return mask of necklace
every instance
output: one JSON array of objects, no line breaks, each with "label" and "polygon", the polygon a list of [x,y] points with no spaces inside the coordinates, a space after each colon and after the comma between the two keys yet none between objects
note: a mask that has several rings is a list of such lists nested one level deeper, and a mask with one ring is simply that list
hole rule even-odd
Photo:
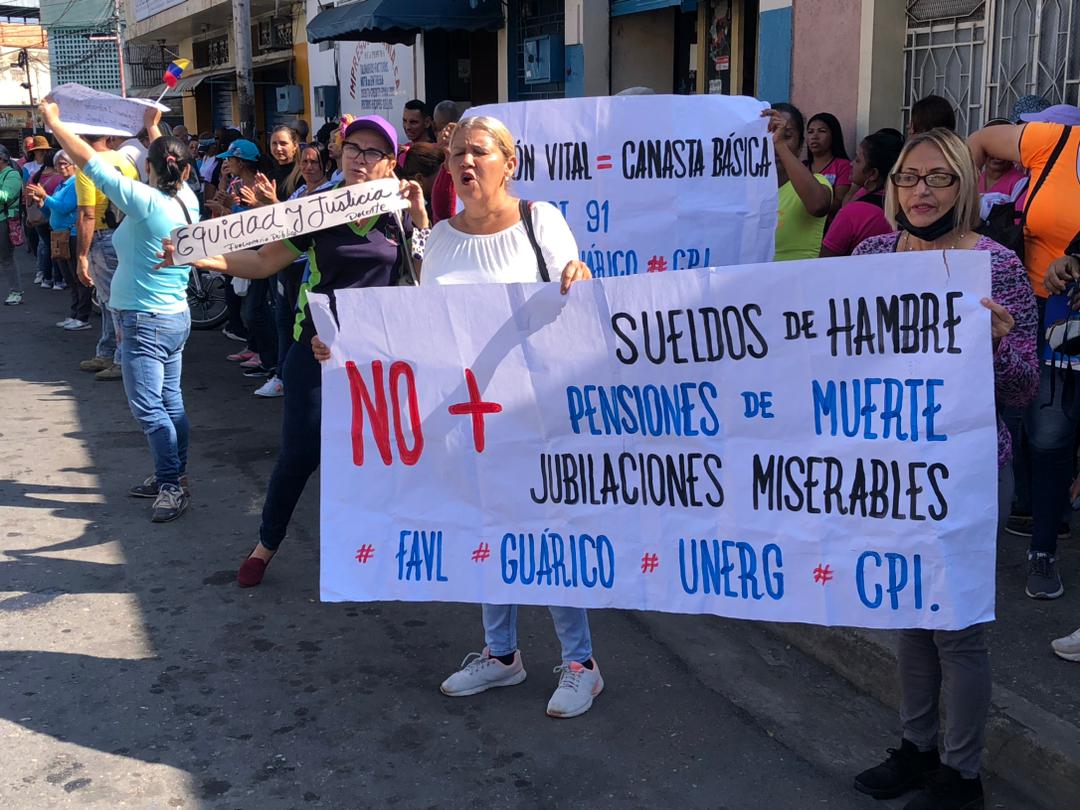
[{"label": "necklace", "polygon": [[949,250],[956,249],[961,242],[966,236],[966,232],[960,232],[955,238],[951,246],[945,247],[938,247],[934,246],[922,248],[911,246],[911,236],[909,232],[904,231],[902,236],[900,250],[902,252],[914,252],[930,250]]}]

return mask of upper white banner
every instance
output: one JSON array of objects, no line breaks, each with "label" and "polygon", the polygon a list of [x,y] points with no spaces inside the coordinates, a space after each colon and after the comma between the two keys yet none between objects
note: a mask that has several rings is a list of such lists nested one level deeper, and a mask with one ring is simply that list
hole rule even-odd
[{"label": "upper white banner", "polygon": [[466,115],[492,115],[505,123],[515,139],[519,164],[511,192],[522,198],[549,201],[561,208],[576,238],[583,259],[598,277],[772,261],[778,206],[774,157],[766,122],[759,114],[768,105],[751,98],[716,95],[654,96],[580,98],[487,105],[471,109]]},{"label": "upper white banner", "polygon": [[323,600],[427,600],[630,608],[863,627],[961,628],[993,618],[996,523],[997,442],[989,316],[979,300],[990,293],[988,253],[954,252],[868,256],[578,283],[563,297],[555,285],[488,285],[348,290],[336,292],[337,326],[324,296],[309,295],[318,332],[334,353],[323,369],[321,580]]}]

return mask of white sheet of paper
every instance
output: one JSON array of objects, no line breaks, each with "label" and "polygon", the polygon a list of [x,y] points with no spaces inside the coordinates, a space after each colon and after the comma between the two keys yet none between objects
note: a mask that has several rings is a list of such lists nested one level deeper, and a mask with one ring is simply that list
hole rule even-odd
[{"label": "white sheet of paper", "polygon": [[[990,292],[989,254],[982,252],[923,252],[746,266],[578,283],[563,297],[556,284],[447,286],[336,291],[337,327],[324,296],[309,295],[317,331],[334,355],[322,368],[321,591],[323,600],[449,601],[629,608],[862,627],[961,628],[994,618],[997,440],[989,314],[979,301]],[[890,332],[889,320],[909,323],[913,313],[936,326]],[[810,318],[812,337],[787,338],[793,324]],[[457,406],[482,401],[477,417]]]},{"label": "white sheet of paper", "polygon": [[54,88],[49,94],[59,107],[61,120],[76,133],[86,135],[131,136],[143,129],[146,106],[155,106],[163,112],[168,112],[170,108],[163,104],[140,98],[125,98],[74,83],[67,83]]}]

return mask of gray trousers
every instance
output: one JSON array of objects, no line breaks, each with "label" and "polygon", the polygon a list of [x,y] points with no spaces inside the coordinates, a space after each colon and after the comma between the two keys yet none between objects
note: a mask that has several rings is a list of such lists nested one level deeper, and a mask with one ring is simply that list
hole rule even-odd
[{"label": "gray trousers", "polygon": [[6,219],[0,219],[0,266],[3,270],[8,282],[10,292],[22,292],[22,289],[19,270],[15,260]]},{"label": "gray trousers", "polygon": [[[898,659],[903,737],[924,751],[937,749],[940,720],[939,709],[942,702],[947,720],[943,736],[942,763],[958,771],[965,779],[978,776],[991,697],[991,672],[984,623],[955,631],[909,629],[900,631]],[[1009,513],[1013,490],[1012,468],[1008,464],[999,474],[998,497],[998,532]]]},{"label": "gray trousers", "polygon": [[102,329],[95,353],[97,357],[110,358],[118,366],[121,361],[121,356],[119,316],[110,306],[111,286],[117,267],[117,257],[112,243],[113,231],[105,229],[95,230],[94,238],[89,253],[89,271],[97,292],[102,311]]}]

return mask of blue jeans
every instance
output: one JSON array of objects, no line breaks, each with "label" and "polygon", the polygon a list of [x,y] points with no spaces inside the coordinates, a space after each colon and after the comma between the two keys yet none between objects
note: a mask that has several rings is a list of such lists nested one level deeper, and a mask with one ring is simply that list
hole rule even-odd
[{"label": "blue jeans", "polygon": [[[586,610],[581,608],[559,607],[553,606],[549,608],[560,644],[563,663],[576,662],[583,663],[592,657],[591,637]],[[518,607],[514,605],[497,605],[483,604],[482,612],[486,644],[492,656],[512,655],[518,648],[517,637],[517,617]]]},{"label": "blue jeans", "polygon": [[181,388],[182,352],[190,332],[190,312],[185,309],[182,313],[170,314],[136,311],[119,312],[124,348],[122,359],[124,387],[131,410],[147,437],[154,461],[155,475],[159,484],[179,485],[179,478],[186,470],[190,429],[183,402]]},{"label": "blue jeans", "polygon": [[262,514],[260,529],[260,543],[268,549],[276,550],[282,541],[295,508],[308,480],[320,464],[321,418],[321,368],[308,345],[296,343],[289,352],[284,365],[278,372],[285,390],[280,450],[270,480]]},{"label": "blue jeans", "polygon": [[1056,369],[1043,365],[1040,370],[1039,392],[1033,402],[1028,405],[1023,416],[1024,434],[1031,464],[1026,470],[1031,479],[1027,488],[1033,522],[1033,532],[1030,548],[1034,552],[1056,553],[1058,529],[1068,508],[1068,492],[1073,473],[1074,440],[1080,420],[1080,372]]}]

